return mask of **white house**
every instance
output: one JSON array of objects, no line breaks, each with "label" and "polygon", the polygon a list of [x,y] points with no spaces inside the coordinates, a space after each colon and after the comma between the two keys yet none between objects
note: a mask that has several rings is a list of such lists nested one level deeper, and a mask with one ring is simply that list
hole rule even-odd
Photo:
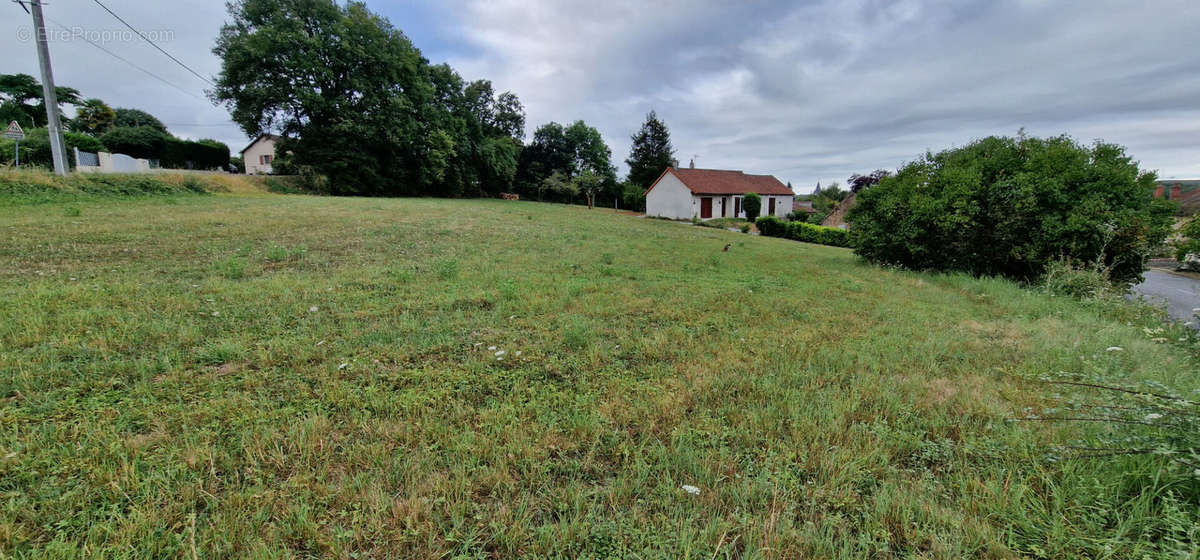
[{"label": "white house", "polygon": [[794,193],[777,179],[769,175],[751,175],[738,171],[670,167],[666,170],[645,193],[647,215],[677,219],[738,217],[745,218],[745,213],[742,204],[743,195],[753,192],[759,194],[762,200],[761,216],[785,217],[793,208]]},{"label": "white house", "polygon": [[262,134],[240,152],[245,166],[246,173],[251,175],[272,173],[272,165],[274,161],[276,152],[276,145],[279,140],[278,136]]}]

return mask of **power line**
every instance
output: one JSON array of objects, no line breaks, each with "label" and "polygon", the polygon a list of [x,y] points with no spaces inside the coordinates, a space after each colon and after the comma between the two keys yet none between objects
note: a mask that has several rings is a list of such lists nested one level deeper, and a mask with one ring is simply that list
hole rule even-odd
[{"label": "power line", "polygon": [[[92,41],[85,36],[87,34],[79,34],[78,37],[95,48],[115,58],[173,88],[174,88],[185,94],[205,102],[207,100],[197,95],[134,63],[123,57]],[[69,33],[73,31],[60,23],[49,18],[48,18],[55,26]]]},{"label": "power line", "polygon": [[149,44],[201,80],[212,86],[216,85],[210,80],[197,72],[169,53],[160,47],[140,31],[135,28],[110,9],[99,0],[92,0],[128,28],[139,36]]}]

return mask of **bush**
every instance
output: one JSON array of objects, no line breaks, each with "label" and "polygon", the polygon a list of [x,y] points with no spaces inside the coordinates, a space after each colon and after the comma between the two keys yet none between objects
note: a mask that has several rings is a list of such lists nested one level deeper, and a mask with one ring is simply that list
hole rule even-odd
[{"label": "bush", "polygon": [[780,237],[804,242],[841,247],[852,247],[851,237],[848,232],[841,229],[814,225],[804,222],[786,222],[770,216],[759,218],[756,223],[761,235],[771,237]]},{"label": "bush", "polygon": [[1079,299],[1091,299],[1106,296],[1112,292],[1112,286],[1109,276],[1109,271],[1102,266],[1096,264],[1079,266],[1067,259],[1060,259],[1051,262],[1047,267],[1043,282],[1043,288],[1048,292],[1055,295],[1073,297]]},{"label": "bush", "polygon": [[1176,258],[1179,262],[1183,263],[1189,254],[1200,254],[1200,214],[1190,219],[1180,231],[1180,239],[1175,243],[1176,253]]},{"label": "bush", "polygon": [[751,229],[751,225],[748,223],[743,223],[740,228],[741,233],[749,233]]},{"label": "bush", "polygon": [[[53,158],[50,146],[48,131],[44,128],[39,128],[26,131],[26,139],[20,143],[21,149],[21,167],[30,166],[43,167],[49,169],[53,167]],[[64,142],[67,148],[68,165],[73,168],[78,163],[74,161],[74,149],[93,153],[103,150],[103,145],[95,138],[87,135],[70,132],[64,132]],[[15,149],[13,140],[0,138],[0,165],[8,165],[14,163]]]},{"label": "bush", "polygon": [[230,162],[230,150],[225,144],[210,140],[191,141],[168,137],[165,142],[164,149],[160,158],[160,166],[164,168],[177,169],[200,169],[209,170],[226,169]]},{"label": "bush", "polygon": [[860,193],[848,219],[856,238],[857,253],[871,261],[916,269],[955,270],[986,276],[996,275],[1031,282],[1043,276],[1050,262],[1060,258],[1104,264],[1115,282],[1139,281],[1148,256],[1169,234],[1171,207],[1153,200],[1154,174],[1142,171],[1120,146],[1099,142],[1088,148],[1065,136],[1043,139],[1021,136],[1016,138],[988,137],[964,147],[925,156]]},{"label": "bush", "polygon": [[754,221],[759,217],[762,205],[761,198],[757,193],[748,193],[744,195],[742,205],[744,211],[746,215],[746,219],[750,221]]},{"label": "bush", "polygon": [[127,155],[134,158],[163,160],[168,141],[173,139],[167,134],[149,126],[140,127],[115,127],[99,138],[108,152]]}]

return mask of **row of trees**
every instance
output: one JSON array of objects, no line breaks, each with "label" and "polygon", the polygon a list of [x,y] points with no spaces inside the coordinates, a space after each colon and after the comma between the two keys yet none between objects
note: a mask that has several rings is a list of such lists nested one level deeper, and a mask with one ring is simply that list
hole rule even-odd
[{"label": "row of trees", "polygon": [[[59,104],[75,106],[75,118],[63,118],[64,140],[69,150],[76,148],[88,152],[106,151],[159,161],[161,166],[172,168],[225,169],[230,163],[230,150],[224,143],[208,139],[194,141],[177,138],[171,135],[162,121],[142,110],[129,108],[113,108],[100,99],[82,99],[79,91],[69,87],[58,87]],[[25,74],[0,75],[0,120],[17,122],[27,129],[27,140],[22,147],[22,160],[31,164],[49,166],[52,159],[46,127],[46,115],[40,83],[32,76]],[[7,163],[14,159],[13,151],[6,146],[0,153],[0,162]]]},{"label": "row of trees", "polygon": [[224,26],[213,51],[223,60],[213,96],[250,137],[270,132],[283,137],[275,167],[279,172],[321,175],[333,179],[327,183],[334,194],[474,196],[513,192],[541,200],[574,201],[629,207],[642,204],[640,194],[674,159],[666,126],[652,113],[634,141],[629,181],[619,183],[610,150],[598,130],[581,121],[565,125],[553,121],[537,128],[526,146],[524,109],[515,93],[495,91],[489,80],[466,81],[447,64],[432,65],[400,30],[359,2],[264,0],[237,0],[229,4],[230,21]]},{"label": "row of trees", "polygon": [[282,135],[276,166],[286,172],[313,173],[335,179],[328,183],[336,194],[469,196],[510,190],[517,171],[526,116],[518,98],[510,92],[497,94],[486,79],[467,83],[449,65],[431,65],[401,31],[357,1],[340,5],[332,1],[242,0],[229,3],[230,20],[221,31],[214,51],[223,61],[212,96],[229,109],[233,120],[251,137],[268,132]]}]

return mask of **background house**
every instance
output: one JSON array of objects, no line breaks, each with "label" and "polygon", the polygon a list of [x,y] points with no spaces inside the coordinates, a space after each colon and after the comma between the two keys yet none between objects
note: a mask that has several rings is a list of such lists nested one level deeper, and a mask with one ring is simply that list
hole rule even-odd
[{"label": "background house", "polygon": [[671,167],[666,170],[645,193],[647,215],[677,219],[690,219],[694,217],[705,219],[736,217],[745,218],[745,213],[742,204],[743,195],[753,192],[762,196],[762,208],[759,215],[785,217],[793,208],[794,193],[776,178],[769,175],[749,175],[741,171],[680,168]]},{"label": "background house", "polygon": [[1200,212],[1200,179],[1169,179],[1158,181],[1156,185],[1155,198],[1165,198],[1179,203],[1181,214],[1190,215]]},{"label": "background house", "polygon": [[273,172],[272,166],[275,158],[276,148],[279,136],[263,134],[257,138],[240,153],[245,166],[246,173],[250,175],[263,174],[269,174]]}]

